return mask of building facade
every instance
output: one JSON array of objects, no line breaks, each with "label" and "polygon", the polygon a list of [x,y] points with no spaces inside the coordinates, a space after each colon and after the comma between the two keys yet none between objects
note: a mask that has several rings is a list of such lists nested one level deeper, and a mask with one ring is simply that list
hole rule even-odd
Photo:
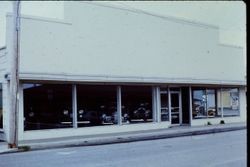
[{"label": "building facade", "polygon": [[[219,43],[219,30],[216,26],[170,17],[161,16],[145,12],[105,5],[105,3],[89,2],[65,2],[65,20],[59,20],[28,16],[21,16],[20,39],[19,86],[18,101],[18,138],[20,142],[27,140],[103,134],[168,128],[172,126],[192,126],[214,124],[240,122],[246,122],[246,66],[242,48]],[[0,108],[2,138],[8,142],[10,125],[9,112],[10,56],[13,52],[11,40],[12,14],[7,14],[7,25],[6,46],[0,50]]]}]

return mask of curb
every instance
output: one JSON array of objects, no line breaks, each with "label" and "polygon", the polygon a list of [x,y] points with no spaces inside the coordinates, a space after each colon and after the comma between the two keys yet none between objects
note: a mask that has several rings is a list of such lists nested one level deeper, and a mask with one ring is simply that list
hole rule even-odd
[{"label": "curb", "polygon": [[[152,140],[171,138],[189,136],[201,135],[208,134],[226,132],[246,129],[246,125],[242,125],[244,126],[226,127],[215,127],[207,129],[191,129],[179,131],[177,130],[173,132],[158,132],[150,134],[146,133],[136,134],[131,134],[114,136],[101,138],[93,138],[80,140],[80,139],[73,141],[67,141],[56,143],[40,143],[32,145],[23,145],[18,149],[13,149],[4,151],[6,152],[0,151],[0,154],[21,152],[28,151],[32,151],[49,149],[64,148],[72,147],[89,146],[105,145],[110,144],[126,143],[133,142]],[[25,147],[29,149],[21,149]]]},{"label": "curb", "polygon": [[13,149],[0,150],[0,155],[3,154],[8,154],[10,153],[23,152],[17,148],[11,148]]}]

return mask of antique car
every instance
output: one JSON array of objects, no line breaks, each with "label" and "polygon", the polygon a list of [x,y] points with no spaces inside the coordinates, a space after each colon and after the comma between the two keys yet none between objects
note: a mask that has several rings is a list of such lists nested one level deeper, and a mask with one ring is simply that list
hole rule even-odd
[{"label": "antique car", "polygon": [[131,115],[131,119],[143,119],[145,121],[149,120],[147,119],[152,119],[152,111],[150,106],[149,103],[140,103],[138,107],[136,107],[135,111],[134,109]]},{"label": "antique car", "polygon": [[[103,124],[104,123],[108,123],[117,124],[118,122],[117,108],[115,104],[117,103],[111,103],[113,104],[108,107],[103,106],[100,108],[107,109],[103,112],[102,117]],[[125,112],[125,106],[122,106],[122,122],[125,123],[129,123],[129,116],[127,112]]]},{"label": "antique car", "polygon": [[102,122],[101,116],[99,111],[95,110],[80,109],[79,111],[78,109],[77,119],[78,123],[88,124],[95,125],[100,125]]},{"label": "antique car", "polygon": [[[87,124],[96,125],[101,124],[101,121],[99,112],[95,110],[91,110],[81,109],[77,111],[77,123],[80,124]],[[71,123],[72,123],[73,119],[73,113],[68,110],[64,109],[61,116],[61,120],[60,118],[62,124]]]}]

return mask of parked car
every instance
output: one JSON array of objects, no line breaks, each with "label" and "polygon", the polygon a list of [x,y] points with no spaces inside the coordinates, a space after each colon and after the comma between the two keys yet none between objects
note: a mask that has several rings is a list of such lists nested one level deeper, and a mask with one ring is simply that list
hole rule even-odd
[{"label": "parked car", "polygon": [[131,119],[143,119],[145,121],[149,120],[147,119],[152,119],[152,111],[150,107],[149,103],[140,103],[138,107],[133,111],[131,115]]},{"label": "parked car", "polygon": [[[108,107],[102,107],[106,109],[103,113],[102,115],[102,119],[103,123],[108,123],[117,124],[118,122],[118,117],[116,103],[112,103],[112,105]],[[129,123],[129,117],[128,113],[124,112],[125,108],[125,106],[122,106],[122,122]]]},{"label": "parked car", "polygon": [[[95,110],[94,110],[81,109],[77,111],[77,121],[78,123],[89,124],[98,125],[96,124],[101,124],[101,121],[99,112]],[[72,123],[73,119],[73,113],[68,110],[64,109],[62,112],[61,117],[61,123],[70,122]]]},{"label": "parked car", "polygon": [[98,125],[102,123],[101,115],[99,111],[95,110],[80,109],[78,112],[77,119],[78,122],[81,122],[90,124],[94,125]]},{"label": "parked car", "polygon": [[56,128],[67,127],[70,125],[62,124],[62,121],[67,121],[64,116],[60,114],[60,111],[56,112],[49,111],[43,112],[44,111],[40,108],[34,108],[30,106],[31,107],[27,107],[27,111],[24,112],[24,128],[29,130],[38,129],[45,129]]}]

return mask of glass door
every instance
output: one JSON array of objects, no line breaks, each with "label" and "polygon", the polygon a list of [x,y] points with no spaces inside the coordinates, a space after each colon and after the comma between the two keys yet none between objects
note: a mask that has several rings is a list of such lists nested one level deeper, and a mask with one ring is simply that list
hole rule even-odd
[{"label": "glass door", "polygon": [[181,107],[180,102],[180,92],[175,92],[177,91],[171,92],[170,90],[171,106],[171,124],[178,124],[182,123],[180,121],[180,105]]},{"label": "glass door", "polygon": [[161,106],[160,104],[161,116],[161,121],[169,121],[169,102],[168,89],[166,88],[161,88],[160,93],[160,102]]}]

